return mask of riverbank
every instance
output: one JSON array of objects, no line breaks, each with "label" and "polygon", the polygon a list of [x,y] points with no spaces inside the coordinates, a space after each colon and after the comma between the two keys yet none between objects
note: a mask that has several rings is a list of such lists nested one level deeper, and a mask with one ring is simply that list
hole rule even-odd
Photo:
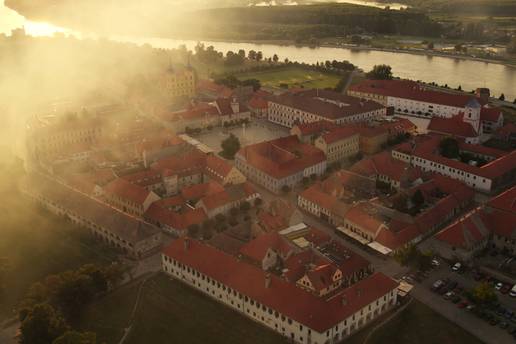
[{"label": "riverbank", "polygon": [[[405,49],[381,48],[369,46],[346,44],[324,43],[316,45],[312,45],[304,43],[297,43],[292,40],[256,40],[234,39],[220,39],[206,38],[200,39],[190,38],[189,40],[207,41],[225,43],[245,44],[268,45],[275,45],[287,47],[310,48],[315,49],[319,47],[330,48],[335,48],[358,51],[373,51],[393,53],[399,53],[432,57],[440,57],[458,60],[482,62],[501,65],[512,68],[516,68],[516,55],[513,61],[499,60],[482,58],[464,55],[457,55],[436,51]],[[173,38],[169,37],[171,39],[182,40],[185,38]]]}]

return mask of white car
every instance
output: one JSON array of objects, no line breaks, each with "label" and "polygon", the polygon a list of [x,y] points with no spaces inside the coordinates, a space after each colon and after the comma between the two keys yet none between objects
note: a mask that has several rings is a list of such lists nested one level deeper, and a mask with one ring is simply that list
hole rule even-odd
[{"label": "white car", "polygon": [[503,286],[503,283],[499,282],[495,285],[495,289],[498,291],[500,291]]},{"label": "white car", "polygon": [[432,266],[437,267],[441,266],[440,265],[440,263],[437,259],[433,259],[431,262]]},{"label": "white car", "polygon": [[511,297],[516,297],[516,285],[514,285],[511,290],[509,294]]},{"label": "white car", "polygon": [[462,268],[462,264],[459,262],[458,262],[454,264],[452,268],[452,271],[456,271],[455,272],[460,270]]}]

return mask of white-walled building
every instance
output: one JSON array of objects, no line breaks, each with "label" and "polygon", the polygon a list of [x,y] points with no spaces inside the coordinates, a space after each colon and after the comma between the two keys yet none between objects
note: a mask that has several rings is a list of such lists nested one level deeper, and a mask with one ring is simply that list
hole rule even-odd
[{"label": "white-walled building", "polygon": [[235,166],[246,176],[248,180],[255,182],[263,186],[272,192],[279,193],[285,185],[291,187],[300,182],[305,177],[309,177],[313,174],[320,175],[326,171],[326,156],[322,151],[308,144],[301,143],[296,136],[289,136],[275,140],[263,142],[245,147],[240,150],[235,157]]},{"label": "white-walled building", "polygon": [[386,107],[374,101],[367,101],[362,99],[344,95],[335,92],[323,90],[311,90],[302,92],[284,94],[273,99],[269,100],[268,115],[268,120],[274,123],[291,128],[298,124],[314,122],[325,120],[337,124],[344,124],[364,122],[370,121],[386,115],[387,111]]},{"label": "white-walled building", "polygon": [[173,241],[164,251],[162,257],[162,267],[166,274],[198,290],[247,317],[275,331],[295,343],[325,344],[338,343],[386,312],[396,305],[398,283],[381,273],[376,273],[341,291],[329,298],[318,297],[279,277],[264,271],[258,267],[244,262],[235,257],[194,240],[184,238]]}]

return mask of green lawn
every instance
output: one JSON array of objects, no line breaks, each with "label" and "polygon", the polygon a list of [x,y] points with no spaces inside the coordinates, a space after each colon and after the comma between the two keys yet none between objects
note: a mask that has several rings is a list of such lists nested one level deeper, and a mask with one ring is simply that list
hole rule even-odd
[{"label": "green lawn", "polygon": [[[481,341],[458,326],[418,301],[413,300],[411,305],[399,315],[379,329],[375,333],[368,342],[368,344],[411,344],[415,343],[422,344],[448,343],[461,344],[482,344]],[[367,328],[349,339],[346,344],[362,344],[371,328]]]},{"label": "green lawn", "polygon": [[291,87],[318,88],[334,88],[341,78],[337,75],[325,73],[304,69],[300,67],[287,67],[283,69],[257,72],[253,72],[237,74],[236,77],[241,80],[250,79],[258,79],[263,86],[276,87],[280,87],[281,84],[287,84]]},{"label": "green lawn", "polygon": [[[126,344],[149,343],[159,344],[164,343],[233,344],[255,344],[275,344],[286,343],[281,337],[206,296],[175,280],[171,280],[162,273],[148,280],[144,285],[132,333],[125,342]],[[140,283],[134,283],[116,291],[88,308],[82,319],[82,328],[97,332],[99,342],[105,342],[109,344],[117,342],[123,334],[123,328],[127,327]]]},{"label": "green lawn", "polygon": [[13,310],[19,300],[23,297],[30,285],[44,278],[48,275],[76,268],[87,263],[107,264],[114,259],[114,254],[106,247],[101,246],[96,242],[83,230],[57,217],[28,201],[12,184],[16,183],[15,178],[7,175],[5,171],[0,169],[0,192],[2,201],[0,205],[0,257],[8,259],[8,271],[5,279],[6,291],[2,298],[3,302],[0,306],[0,321],[14,314]]}]

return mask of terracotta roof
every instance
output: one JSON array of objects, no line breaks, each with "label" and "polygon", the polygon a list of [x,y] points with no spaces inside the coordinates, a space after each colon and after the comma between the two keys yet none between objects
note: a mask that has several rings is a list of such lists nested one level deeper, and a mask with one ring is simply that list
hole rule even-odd
[{"label": "terracotta roof", "polygon": [[443,118],[435,116],[431,119],[427,129],[434,132],[448,134],[464,138],[470,138],[479,136],[477,132],[470,123],[464,121],[463,118],[464,114],[462,113],[450,118]]},{"label": "terracotta roof", "polygon": [[219,193],[224,191],[224,187],[218,183],[213,181],[209,181],[211,182],[200,184],[194,185],[187,187],[182,188],[181,193],[182,197],[186,200],[198,200],[204,197]]},{"label": "terracotta roof", "polygon": [[27,188],[29,193],[40,195],[68,210],[110,231],[127,241],[134,244],[160,233],[160,229],[152,225],[137,218],[126,214],[108,205],[98,201],[57,182],[38,174],[28,174],[22,181],[23,187]]},{"label": "terracotta roof", "polygon": [[206,165],[206,155],[196,150],[187,153],[173,156],[160,160],[151,165],[151,168],[159,171],[167,175],[176,174],[181,176],[197,174],[202,173]]},{"label": "terracotta roof", "polygon": [[368,177],[371,177],[379,175],[384,175],[395,181],[400,182],[402,187],[404,183],[411,183],[413,182],[422,176],[422,172],[418,167],[414,167],[409,164],[397,159],[393,158],[390,152],[385,151],[383,152],[361,160],[353,165],[350,169],[351,172]]},{"label": "terracotta roof", "polygon": [[142,171],[137,172],[127,175],[121,176],[121,178],[133,184],[145,187],[152,185],[157,184],[162,182],[161,175],[159,171],[147,169]]},{"label": "terracotta roof", "polygon": [[271,102],[297,109],[324,117],[330,120],[334,120],[385,108],[383,105],[372,101],[363,100],[359,98],[353,97],[330,91],[322,90],[311,90],[295,93],[286,93],[275,98]]},{"label": "terracotta roof", "polygon": [[349,91],[351,91],[388,96],[407,99],[462,108],[469,104],[480,107],[480,99],[472,95],[460,94],[453,94],[444,92],[434,91],[425,88],[425,86],[413,81],[403,80],[366,80],[360,83],[350,86]]},{"label": "terracotta roof", "polygon": [[241,254],[255,262],[260,264],[264,258],[268,250],[270,249],[285,257],[289,255],[293,248],[283,236],[276,232],[271,232],[259,236],[255,239],[242,246],[240,250]]},{"label": "terracotta roof", "polygon": [[503,113],[500,108],[492,107],[494,108],[483,107],[481,110],[481,118],[480,116],[481,121],[499,122],[498,121],[502,115],[503,118]]},{"label": "terracotta roof", "polygon": [[322,138],[327,144],[331,144],[348,138],[355,135],[359,135],[358,131],[351,127],[340,127],[342,128],[337,128],[323,135]]},{"label": "terracotta roof", "polygon": [[209,155],[206,159],[206,171],[212,178],[220,181],[224,178],[230,173],[233,168],[228,162],[221,158],[213,155]]},{"label": "terracotta roof", "polygon": [[324,131],[330,130],[336,128],[338,128],[338,125],[337,125],[332,122],[325,120],[318,120],[320,121],[298,124],[297,126],[299,129],[302,135],[309,135],[318,134]]},{"label": "terracotta roof", "polygon": [[198,92],[208,92],[216,94],[218,96],[223,97],[227,97],[231,96],[232,92],[232,90],[226,86],[217,84],[211,80],[201,79],[202,80],[198,80],[196,87]]},{"label": "terracotta roof", "polygon": [[148,209],[143,216],[148,221],[156,224],[169,226],[177,230],[187,230],[190,225],[195,224],[199,225],[208,218],[203,209],[189,209],[181,213],[173,211],[161,206],[158,202],[154,202]]},{"label": "terracotta roof", "polygon": [[238,156],[242,157],[247,163],[273,177],[278,179],[286,177],[300,172],[307,168],[325,161],[326,157],[322,151],[308,144],[301,143],[296,136],[290,136],[270,141],[268,141],[244,147],[238,152]]},{"label": "terracotta roof", "polygon": [[488,237],[492,231],[491,216],[483,211],[482,209],[476,209],[474,210],[450,225],[435,235],[436,240],[445,242],[453,247],[459,248],[470,249]]},{"label": "terracotta roof", "polygon": [[202,198],[200,201],[208,210],[212,210],[218,208],[227,204],[242,201],[248,198],[254,194],[256,194],[256,190],[254,188],[250,183],[247,182],[242,184],[232,185],[219,192],[208,195]]},{"label": "terracotta roof", "polygon": [[509,212],[516,213],[516,185],[495,197],[491,199],[488,203],[489,207],[507,211]]},{"label": "terracotta roof", "polygon": [[[271,281],[268,287],[265,286],[266,272],[250,264],[245,263],[232,256],[193,240],[187,239],[179,239],[172,242],[170,246],[164,250],[164,254],[214,279],[248,297],[270,308],[275,310],[296,321],[318,332],[322,333],[386,294],[397,289],[398,284],[390,278],[380,273],[375,274],[360,281],[328,300],[319,298],[272,274]],[[184,240],[190,240],[186,251]]]},{"label": "terracotta roof", "polygon": [[104,188],[104,192],[111,195],[115,195],[123,199],[128,200],[137,204],[143,204],[151,192],[140,186],[131,183],[121,178],[118,178],[108,184]]},{"label": "terracotta roof", "polygon": [[249,107],[255,109],[267,109],[268,107],[268,101],[265,97],[254,95],[249,102]]}]

